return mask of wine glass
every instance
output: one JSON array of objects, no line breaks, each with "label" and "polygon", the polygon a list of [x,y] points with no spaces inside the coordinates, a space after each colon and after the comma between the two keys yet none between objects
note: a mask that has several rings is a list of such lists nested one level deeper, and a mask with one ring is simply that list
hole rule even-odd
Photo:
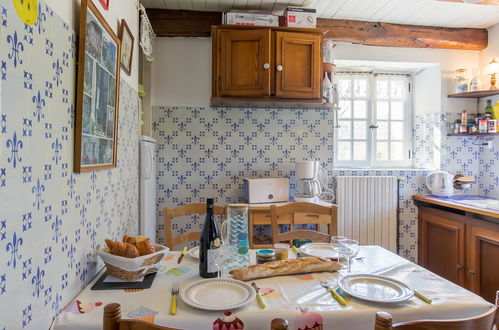
[{"label": "wine glass", "polygon": [[217,273],[217,277],[221,277],[225,275],[225,270],[226,252],[227,248],[226,245],[219,240],[217,240],[210,243],[210,254],[212,259],[211,261],[209,256],[208,258],[209,258],[208,262],[210,263],[213,262],[213,264]]},{"label": "wine glass", "polygon": [[338,257],[338,262],[340,262],[341,256],[341,251],[342,245],[340,242],[347,240],[348,240],[348,238],[343,236],[332,236],[331,239],[331,248],[337,253]]},{"label": "wine glass", "polygon": [[351,273],[351,259],[356,256],[359,252],[360,246],[359,247],[359,242],[355,240],[348,239],[340,242],[343,246],[341,250],[342,255],[347,259],[347,273]]}]

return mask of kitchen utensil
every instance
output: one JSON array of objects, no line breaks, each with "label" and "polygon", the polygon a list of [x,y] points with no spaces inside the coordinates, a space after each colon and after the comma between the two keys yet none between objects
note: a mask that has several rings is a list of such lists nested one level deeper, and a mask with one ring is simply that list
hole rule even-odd
[{"label": "kitchen utensil", "polygon": [[258,287],[257,287],[255,282],[252,282],[251,285],[255,290],[256,292],[256,296],[259,306],[263,309],[267,308],[266,307],[266,305],[259,291]]},{"label": "kitchen utensil", "polygon": [[181,297],[184,302],[192,307],[204,310],[223,311],[234,309],[245,305],[252,301],[256,295],[255,290],[249,285],[244,282],[232,279],[224,278],[215,278],[213,279],[207,279],[198,281],[185,287],[180,294]]},{"label": "kitchen utensil", "polygon": [[320,281],[321,286],[328,290],[332,295],[338,302],[340,305],[345,306],[346,306],[347,302],[331,287],[328,285],[327,281]]},{"label": "kitchen utensil", "polygon": [[327,258],[338,258],[338,253],[332,249],[332,248],[331,244],[327,243],[310,243],[300,246],[299,251],[299,252],[304,255],[316,257]]},{"label": "kitchen utensil", "polygon": [[454,182],[454,175],[448,172],[442,171],[436,171],[438,172],[433,172],[428,175],[426,179],[426,185],[427,187],[433,195],[441,197],[449,197],[455,195]]},{"label": "kitchen utensil", "polygon": [[246,204],[229,204],[227,211],[227,219],[222,223],[221,231],[222,241],[226,248],[226,255],[225,266],[228,272],[233,269],[247,267],[250,263],[248,225],[248,208]]},{"label": "kitchen utensil", "polygon": [[187,251],[187,246],[185,246],[182,251],[180,256],[179,257],[177,261],[177,264],[180,264],[183,258]]},{"label": "kitchen utensil", "polygon": [[171,314],[174,315],[176,314],[177,304],[177,296],[179,293],[179,283],[177,282],[173,282],[172,285],[171,292],[172,296],[171,305]]},{"label": "kitchen utensil", "polygon": [[414,295],[422,300],[427,303],[430,304],[432,303],[432,300],[428,298],[419,292],[415,290],[413,290]]},{"label": "kitchen utensil", "polygon": [[338,286],[346,293],[351,296],[367,301],[383,303],[396,303],[405,301],[409,299],[413,296],[413,291],[406,285],[400,281],[383,276],[368,274],[349,274],[341,278],[338,282]]}]

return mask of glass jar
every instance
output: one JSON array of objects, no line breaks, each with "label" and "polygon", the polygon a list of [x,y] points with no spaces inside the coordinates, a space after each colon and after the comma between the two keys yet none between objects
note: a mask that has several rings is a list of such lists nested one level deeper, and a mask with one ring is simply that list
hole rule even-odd
[{"label": "glass jar", "polygon": [[274,250],[268,249],[264,249],[266,250],[258,250],[256,254],[256,258],[257,264],[262,264],[271,261],[275,261],[276,259],[276,255]]},{"label": "glass jar", "polygon": [[467,70],[465,69],[459,69],[455,71],[455,87],[456,93],[458,93],[467,92],[468,90],[469,78],[468,77]]}]

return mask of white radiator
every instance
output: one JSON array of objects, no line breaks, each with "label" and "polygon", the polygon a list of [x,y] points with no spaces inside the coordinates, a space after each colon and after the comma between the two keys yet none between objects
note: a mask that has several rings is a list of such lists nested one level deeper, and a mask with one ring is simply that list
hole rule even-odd
[{"label": "white radiator", "polygon": [[348,176],[338,176],[337,179],[336,201],[339,206],[338,219],[338,235],[349,237],[359,241],[361,245],[379,245],[393,252],[397,253],[397,215],[398,187],[397,177],[391,176],[362,176],[358,177]]}]

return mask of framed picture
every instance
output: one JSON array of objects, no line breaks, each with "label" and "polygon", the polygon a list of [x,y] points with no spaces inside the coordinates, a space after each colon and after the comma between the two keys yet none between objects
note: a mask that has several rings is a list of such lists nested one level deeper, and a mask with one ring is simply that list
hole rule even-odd
[{"label": "framed picture", "polygon": [[105,10],[108,10],[109,8],[109,4],[110,0],[100,0],[100,2]]},{"label": "framed picture", "polygon": [[122,18],[119,33],[119,38],[121,41],[121,66],[127,75],[131,74],[132,65],[132,61],[134,42],[134,38],[125,20]]},{"label": "framed picture", "polygon": [[74,172],[85,172],[116,167],[118,126],[119,82],[121,52],[121,43],[119,39],[103,18],[91,0],[81,0],[80,23],[79,56],[77,87],[77,100],[75,130]]}]

